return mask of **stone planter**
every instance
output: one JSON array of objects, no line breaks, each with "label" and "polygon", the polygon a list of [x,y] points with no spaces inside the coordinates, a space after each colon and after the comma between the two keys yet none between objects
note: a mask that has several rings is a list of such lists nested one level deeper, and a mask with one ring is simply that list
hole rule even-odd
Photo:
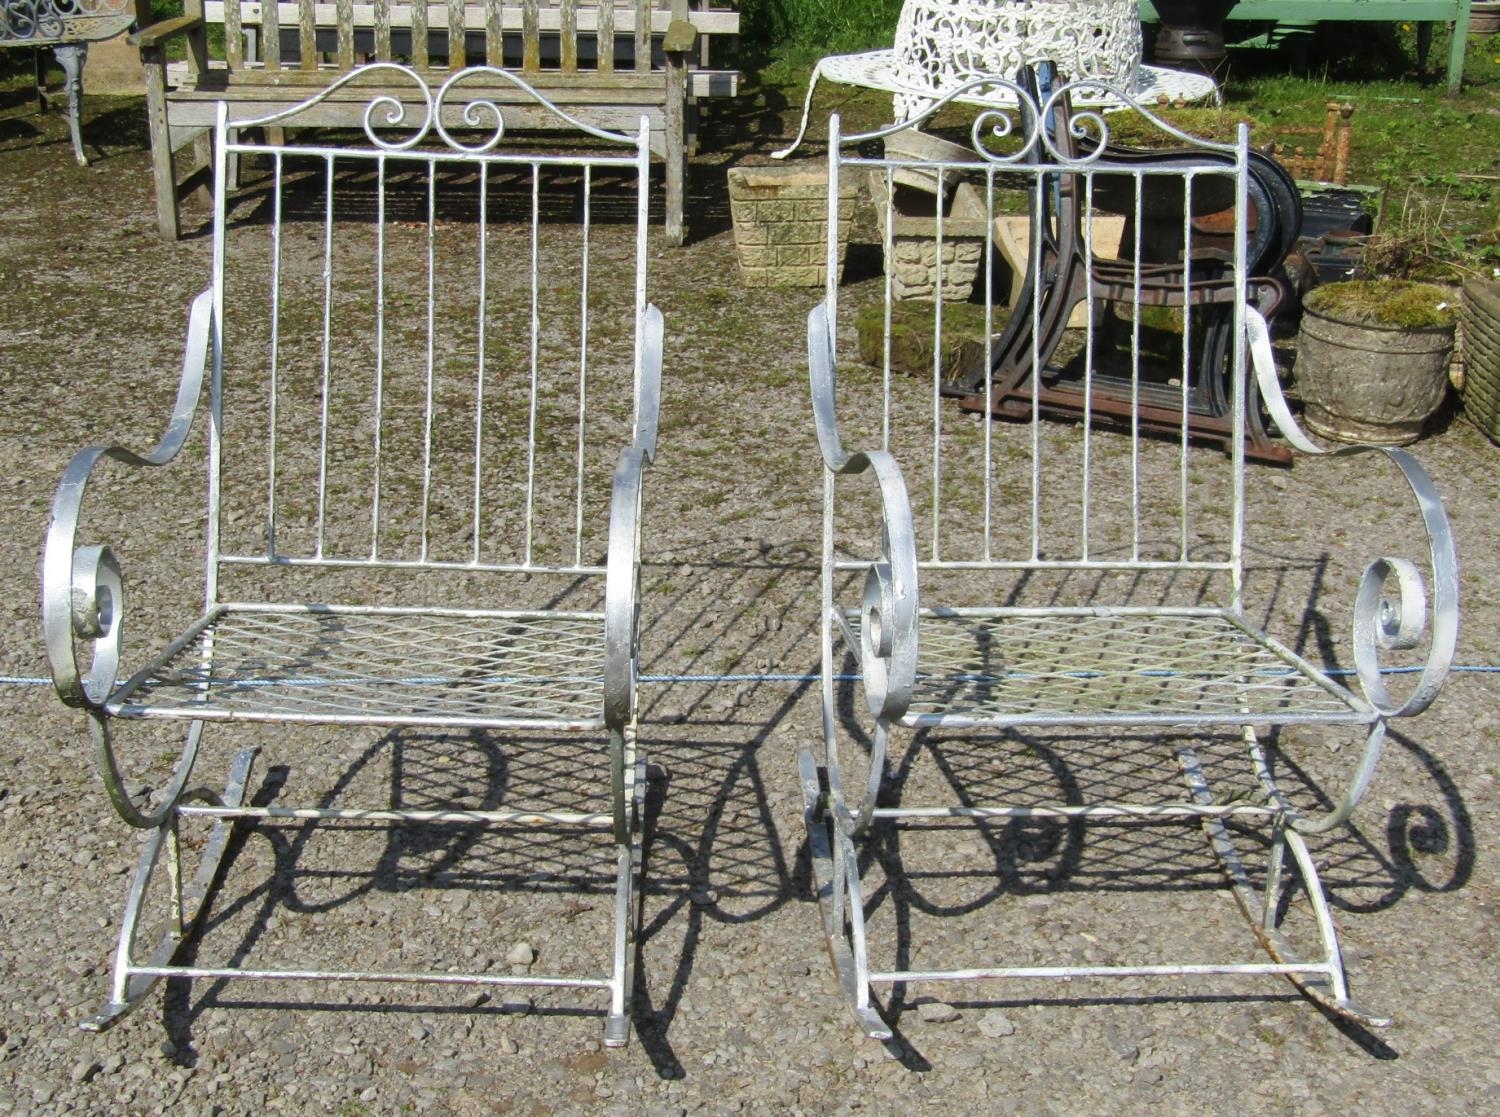
[{"label": "stone planter", "polygon": [[942,241],[938,242],[937,198],[932,194],[897,186],[889,205],[878,206],[879,229],[883,245],[889,224],[892,259],[888,264],[895,299],[934,301],[940,286],[945,302],[968,301],[984,255],[988,219],[982,193],[970,183],[960,183],[954,190],[942,222]]},{"label": "stone planter", "polygon": [[1481,279],[1471,279],[1464,285],[1462,326],[1465,361],[1461,396],[1464,413],[1491,441],[1500,442],[1500,283]]},{"label": "stone planter", "polygon": [[1492,2],[1476,2],[1471,5],[1470,18],[1468,27],[1470,36],[1481,36],[1494,34],[1500,31],[1500,3]]},{"label": "stone planter", "polygon": [[1448,367],[1453,351],[1455,330],[1452,325],[1416,329],[1373,325],[1317,308],[1315,291],[1304,304],[1294,374],[1304,406],[1304,421],[1314,432],[1339,441],[1401,446],[1420,437],[1424,423],[1440,407],[1448,387]]},{"label": "stone planter", "polygon": [[[740,260],[742,284],[749,287],[820,286],[826,283],[827,175],[824,166],[805,163],[730,168],[728,178],[734,234]],[[838,267],[841,274],[857,190],[848,175],[840,188],[838,244]]]},{"label": "stone planter", "polygon": [[[900,161],[921,161],[950,164],[979,164],[980,158],[973,149],[932,135],[917,128],[905,128],[885,138],[883,144],[885,155],[888,159]],[[894,182],[899,186],[911,187],[932,194],[941,193],[946,200],[962,180],[961,172],[907,165],[897,168],[893,173]]]}]

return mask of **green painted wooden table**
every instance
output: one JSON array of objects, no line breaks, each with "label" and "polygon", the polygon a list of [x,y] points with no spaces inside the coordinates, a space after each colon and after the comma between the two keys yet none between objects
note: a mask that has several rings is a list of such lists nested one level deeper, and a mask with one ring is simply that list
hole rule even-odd
[{"label": "green painted wooden table", "polygon": [[[1457,93],[1461,83],[1470,11],[1470,0],[1239,0],[1230,11],[1229,21],[1268,21],[1300,23],[1346,21],[1412,22],[1419,24],[1418,58],[1425,59],[1433,21],[1454,23],[1447,70],[1449,90]],[[1148,22],[1159,22],[1151,0],[1140,0],[1141,19]]]}]

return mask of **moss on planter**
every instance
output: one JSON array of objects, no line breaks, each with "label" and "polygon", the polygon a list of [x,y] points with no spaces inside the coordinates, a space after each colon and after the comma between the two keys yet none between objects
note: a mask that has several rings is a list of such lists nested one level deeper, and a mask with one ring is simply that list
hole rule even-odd
[{"label": "moss on planter", "polygon": [[1317,288],[1304,299],[1304,307],[1318,313],[1365,325],[1403,329],[1427,329],[1453,326],[1457,319],[1457,302],[1447,290],[1432,284],[1392,279],[1340,281]]},{"label": "moss on planter", "polygon": [[[935,307],[931,303],[897,302],[891,306],[891,367],[904,375],[924,378],[932,376]],[[954,382],[982,367],[984,348],[985,308],[971,302],[944,303],[943,313],[941,377],[944,382]],[[879,368],[884,360],[885,311],[883,303],[873,303],[861,309],[856,318],[861,361]],[[1002,308],[993,308],[991,326],[998,333],[1004,327],[1009,312]]]}]

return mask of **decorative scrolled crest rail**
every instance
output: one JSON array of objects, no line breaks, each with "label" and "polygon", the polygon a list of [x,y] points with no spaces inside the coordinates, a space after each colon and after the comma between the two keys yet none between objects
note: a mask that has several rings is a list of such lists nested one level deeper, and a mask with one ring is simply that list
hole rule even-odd
[{"label": "decorative scrolled crest rail", "polygon": [[461,86],[472,84],[480,79],[513,87],[570,127],[604,141],[625,144],[636,144],[637,137],[605,130],[583,121],[552,102],[516,73],[492,66],[474,66],[458,72],[446,80],[436,94],[437,130],[444,140],[456,150],[480,153],[491,150],[503,140],[505,133],[504,106],[493,100],[490,93],[463,101],[460,116],[467,128],[494,129],[490,137],[477,145],[460,143],[444,124],[443,115],[450,101],[461,97]]},{"label": "decorative scrolled crest rail", "polygon": [[[349,71],[306,100],[262,116],[232,119],[235,128],[296,124],[296,119],[332,99],[347,100],[349,87],[380,84],[380,91],[373,92],[360,117],[366,139],[377,149],[392,152],[410,151],[435,137],[455,153],[479,155],[494,151],[507,136],[506,108],[519,103],[500,101],[498,90],[512,89],[523,98],[570,128],[610,143],[636,145],[640,138],[603,129],[583,121],[556,105],[517,73],[491,66],[475,66],[453,73],[435,90],[418,71],[398,63],[377,62]],[[478,140],[462,140],[454,132],[472,130],[483,133]],[[408,96],[392,90],[393,79],[412,88]],[[397,130],[407,133],[397,139],[389,133]]]},{"label": "decorative scrolled crest rail", "polygon": [[[414,70],[398,63],[378,62],[348,72],[306,100],[262,116],[233,120],[236,127],[244,128],[285,124],[333,98],[348,86],[375,80],[398,78],[412,85],[412,103],[421,104],[421,117],[413,122],[408,120],[408,101],[390,92],[382,92],[371,97],[362,114],[362,126],[368,140],[380,150],[403,151],[419,145],[432,129],[434,113],[433,94],[427,82]],[[411,129],[407,138],[394,140],[382,134],[381,129]]]},{"label": "decorative scrolled crest rail", "polygon": [[[1093,106],[1104,96],[1117,106],[1114,112],[1134,112],[1161,133],[1194,150],[1233,158],[1239,150],[1237,144],[1213,141],[1187,133],[1120,88],[1096,79],[1081,79],[1053,88],[1043,98],[1014,82],[991,76],[970,80],[954,88],[911,118],[873,131],[844,136],[841,142],[853,146],[923,127],[951,104],[972,104],[981,97],[998,103],[982,108],[970,127],[972,151],[983,161],[998,165],[1021,166],[1042,161],[1083,166],[1103,159],[1111,139],[1110,115]],[[1062,128],[1071,139],[1087,143],[1064,145],[1058,140]]]}]

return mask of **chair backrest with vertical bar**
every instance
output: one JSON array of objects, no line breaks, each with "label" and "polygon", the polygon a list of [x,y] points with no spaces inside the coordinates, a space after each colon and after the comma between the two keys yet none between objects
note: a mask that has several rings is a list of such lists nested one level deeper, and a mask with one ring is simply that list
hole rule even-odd
[{"label": "chair backrest with vertical bar", "polygon": [[[897,142],[901,128],[925,126],[926,116],[880,133],[833,138],[829,153],[830,177],[866,176],[877,205],[889,213],[912,209],[911,183],[938,182],[938,198],[962,181],[979,192],[982,221],[934,216],[884,221],[884,277],[844,286],[831,279],[826,298],[846,342],[858,317],[859,352],[836,353],[843,446],[892,448],[901,464],[913,509],[923,578],[976,584],[974,571],[1004,573],[1018,604],[1238,604],[1243,512],[1245,373],[1242,308],[1245,304],[1248,138],[1227,145],[1194,140],[1140,109],[1177,151],[1173,160],[1147,160],[1107,146],[1111,116],[1066,111],[1065,88],[1042,106],[1014,85],[1020,109],[983,112],[952,160],[895,154],[916,148]],[[1113,213],[1117,237],[1082,236],[1087,294],[1025,409],[1006,418],[985,405],[1002,343],[1034,356],[1058,287],[1056,214],[1075,212],[1079,230],[1093,229]],[[1231,399],[1232,451],[1198,445],[1190,425],[1194,383],[1207,345],[1220,345]],[[1013,267],[1029,271],[1036,297],[1007,308],[1006,264],[997,251],[997,228],[1007,219],[1029,229],[1029,244],[1050,246]],[[840,506],[869,499],[869,517],[839,515],[852,554],[866,553],[853,539],[880,520],[873,486],[838,482]],[[1049,418],[1048,389],[1062,377],[1080,385],[1086,402],[1069,422]],[[895,273],[920,261],[936,273],[909,287],[926,292],[926,303],[901,300]],[[960,276],[964,240],[976,240],[977,273]],[[841,191],[830,191],[830,228],[835,228]],[[1106,380],[1115,395],[1113,412],[1100,402]],[[952,382],[967,378],[972,389],[956,400]],[[973,604],[994,604],[992,582]],[[888,144],[886,157],[871,152],[880,137]],[[1148,409],[1156,416],[1149,433],[1140,418]],[[1082,142],[1059,143],[1065,129]],[[916,211],[934,214],[930,197]],[[1070,191],[1073,208],[1058,203]]]},{"label": "chair backrest with vertical bar", "polygon": [[[222,369],[215,379],[216,573],[252,567],[264,582],[271,568],[355,572],[342,593],[374,593],[370,570],[601,574],[614,455],[632,442],[644,339],[648,135],[615,135],[582,127],[590,154],[573,154],[565,144],[519,149],[500,123],[509,106],[470,102],[464,82],[530,92],[518,78],[495,71],[473,70],[433,92],[411,70],[380,66],[343,80],[318,97],[370,95],[366,145],[272,145],[229,134],[220,114],[221,157],[239,157],[246,186],[231,198],[216,187],[215,278],[222,325]],[[488,132],[452,137],[443,122],[464,111]],[[317,98],[262,123],[295,126],[298,113],[315,110]],[[396,102],[389,92],[404,81],[411,91]]]}]

